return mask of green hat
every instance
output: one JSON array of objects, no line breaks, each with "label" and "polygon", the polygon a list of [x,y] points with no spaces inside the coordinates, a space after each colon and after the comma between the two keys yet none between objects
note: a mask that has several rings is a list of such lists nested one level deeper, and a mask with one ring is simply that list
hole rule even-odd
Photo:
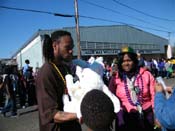
[{"label": "green hat", "polygon": [[136,54],[133,48],[132,48],[128,46],[124,46],[126,47],[122,47],[121,52],[118,54],[131,53]]}]

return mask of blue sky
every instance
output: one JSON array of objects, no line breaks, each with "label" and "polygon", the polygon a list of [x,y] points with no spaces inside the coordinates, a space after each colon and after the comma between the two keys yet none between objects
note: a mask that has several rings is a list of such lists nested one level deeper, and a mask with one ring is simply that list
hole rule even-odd
[{"label": "blue sky", "polygon": [[[134,25],[135,27],[154,34],[168,39],[170,38],[170,44],[175,45],[175,0],[78,0],[79,14],[81,16],[94,17],[90,18],[79,17],[79,26],[89,26],[110,25],[127,24]],[[0,8],[0,42],[1,46],[0,51],[0,58],[9,58],[35,33],[40,29],[55,29],[65,27],[71,27],[75,26],[75,18],[70,18],[60,17],[47,14],[38,13],[22,11],[15,10],[11,10]],[[4,6],[9,7],[27,9],[58,13],[65,14],[75,14],[74,7],[74,0],[0,0],[0,7]],[[167,32],[171,32],[169,37]]]}]

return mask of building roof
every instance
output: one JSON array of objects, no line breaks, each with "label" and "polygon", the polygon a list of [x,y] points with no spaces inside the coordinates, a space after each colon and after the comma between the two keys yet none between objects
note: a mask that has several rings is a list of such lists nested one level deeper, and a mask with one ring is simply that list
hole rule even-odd
[{"label": "building roof", "polygon": [[[80,26],[80,37],[81,41],[88,40],[88,41],[103,42],[107,42],[124,43],[138,43],[151,44],[152,42],[157,43],[166,43],[167,45],[168,40],[166,39],[151,33],[143,31],[143,30],[133,27],[126,25],[112,25],[108,26]],[[69,31],[73,34],[76,34],[75,27],[66,27],[62,29],[65,29]]]},{"label": "building roof", "polygon": [[[146,32],[140,29],[126,25],[110,25],[108,26],[80,26],[80,40],[82,41],[101,42],[123,43],[132,43],[137,44],[135,43],[152,44],[159,44],[164,45],[168,44],[168,39],[164,38],[148,32]],[[54,31],[59,29],[41,30],[40,28],[38,31],[33,34],[31,38],[23,44],[23,46],[11,57],[13,58],[24,48],[33,40],[38,36],[41,36],[45,34],[50,34]],[[64,27],[63,30],[66,30],[70,32],[76,44],[76,32],[75,27]]]}]

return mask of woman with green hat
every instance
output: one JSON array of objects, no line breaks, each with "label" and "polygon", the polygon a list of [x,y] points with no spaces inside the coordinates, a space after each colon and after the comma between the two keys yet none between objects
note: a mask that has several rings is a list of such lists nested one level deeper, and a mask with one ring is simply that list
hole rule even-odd
[{"label": "woman with green hat", "polygon": [[116,120],[116,130],[119,131],[128,131],[132,130],[149,131],[153,131],[154,129],[154,115],[153,111],[154,107],[154,97],[155,91],[154,93],[155,80],[151,73],[143,68],[138,66],[138,62],[137,55],[131,47],[123,47],[120,52],[118,56],[118,71],[114,77],[116,78],[110,80],[109,89],[113,89],[115,90],[115,94],[119,99],[121,102],[122,107],[121,111],[117,114],[118,116]]}]

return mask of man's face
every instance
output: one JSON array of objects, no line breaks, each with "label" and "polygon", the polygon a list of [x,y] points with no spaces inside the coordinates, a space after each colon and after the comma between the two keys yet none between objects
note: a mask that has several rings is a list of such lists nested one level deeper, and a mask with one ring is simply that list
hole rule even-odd
[{"label": "man's face", "polygon": [[54,49],[54,55],[56,59],[59,59],[67,62],[71,60],[73,55],[73,46],[74,48],[73,42],[71,37],[67,35],[68,36],[64,36],[59,39],[61,40],[56,41],[57,43]]},{"label": "man's face", "polygon": [[122,67],[123,70],[127,72],[131,71],[132,67],[133,69],[134,64],[130,57],[129,58],[128,54],[125,54],[123,58]]}]

